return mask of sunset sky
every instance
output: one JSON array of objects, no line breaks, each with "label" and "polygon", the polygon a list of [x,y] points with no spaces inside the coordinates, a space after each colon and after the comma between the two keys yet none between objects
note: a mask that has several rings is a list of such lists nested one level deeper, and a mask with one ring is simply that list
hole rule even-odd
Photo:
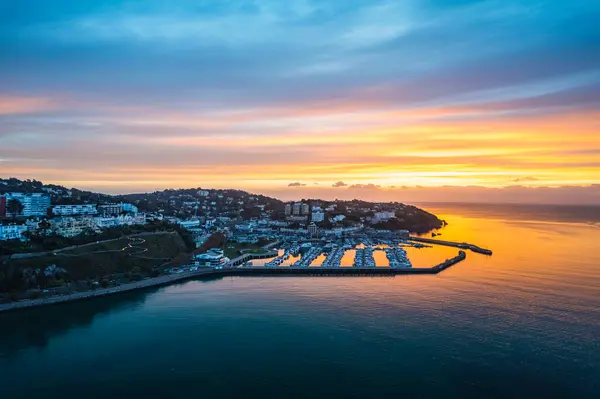
[{"label": "sunset sky", "polygon": [[359,1],[355,0],[199,0],[102,1],[98,0],[0,0],[0,177],[36,178],[45,182],[112,193],[137,192],[180,187],[238,188],[288,199],[308,197],[411,201],[480,201],[600,203],[600,1],[432,0]]}]

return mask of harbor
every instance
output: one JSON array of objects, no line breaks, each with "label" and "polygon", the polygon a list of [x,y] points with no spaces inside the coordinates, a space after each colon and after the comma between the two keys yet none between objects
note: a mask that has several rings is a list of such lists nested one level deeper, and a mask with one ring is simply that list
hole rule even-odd
[{"label": "harbor", "polygon": [[245,268],[263,267],[268,268],[288,268],[292,269],[315,268],[335,269],[339,268],[368,269],[385,267],[395,269],[412,268],[412,264],[407,255],[405,247],[423,247],[423,245],[411,243],[406,240],[392,239],[375,240],[365,237],[340,239],[335,241],[296,241],[284,242],[278,250],[276,256],[267,257],[263,256],[252,259],[248,256],[232,260],[231,264]]},{"label": "harbor", "polygon": [[[323,240],[282,240],[266,245],[262,251],[246,251],[235,259],[224,258],[222,250],[214,249],[198,257],[204,259],[204,266],[197,260],[192,264],[168,271],[166,275],[111,287],[44,298],[14,302],[0,305],[0,312],[31,308],[113,295],[153,287],[163,286],[192,279],[236,276],[389,276],[415,274],[437,274],[466,259],[465,248],[478,253],[492,254],[490,251],[471,244],[425,239],[413,237],[405,238],[377,238],[365,236],[358,236],[329,241]],[[437,245],[459,248],[459,251],[431,266],[414,266],[407,251],[423,252]]]}]

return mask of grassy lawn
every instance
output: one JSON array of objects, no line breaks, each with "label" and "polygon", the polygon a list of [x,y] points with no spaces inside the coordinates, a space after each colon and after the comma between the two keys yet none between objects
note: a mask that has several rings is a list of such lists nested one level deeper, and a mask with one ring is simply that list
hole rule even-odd
[{"label": "grassy lawn", "polygon": [[[134,245],[140,248],[147,248],[148,250],[139,254],[140,258],[128,254],[139,250],[135,248],[128,248],[121,252],[131,241],[127,239],[120,239],[114,242],[97,244],[54,255],[22,259],[10,259],[9,264],[19,269],[34,268],[42,268],[53,264],[66,270],[72,278],[76,280],[88,277],[102,276],[125,272],[137,267],[144,271],[150,271],[154,267],[164,263],[167,259],[174,258],[186,252],[186,246],[178,235],[163,234],[143,237],[146,242]],[[113,251],[117,252],[100,253],[104,251]],[[63,254],[72,256],[62,256]]]},{"label": "grassy lawn", "polygon": [[257,244],[227,242],[224,247],[224,255],[232,259],[241,255],[241,250],[246,250],[246,253],[252,253],[259,254],[268,252],[262,248]]},{"label": "grassy lawn", "polygon": [[250,249],[246,251],[245,252],[245,253],[252,254],[263,254],[268,252],[269,251],[262,248],[257,248],[259,249]]}]

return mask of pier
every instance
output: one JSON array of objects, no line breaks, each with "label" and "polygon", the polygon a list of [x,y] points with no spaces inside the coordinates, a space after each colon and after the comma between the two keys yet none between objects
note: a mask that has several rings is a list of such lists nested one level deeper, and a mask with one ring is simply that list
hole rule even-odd
[{"label": "pier", "polygon": [[449,241],[433,239],[413,236],[410,236],[409,239],[411,241],[441,245],[454,247],[462,249],[468,249],[474,252],[486,255],[492,255],[492,251],[488,249],[482,248],[473,244],[465,243],[461,243]]}]

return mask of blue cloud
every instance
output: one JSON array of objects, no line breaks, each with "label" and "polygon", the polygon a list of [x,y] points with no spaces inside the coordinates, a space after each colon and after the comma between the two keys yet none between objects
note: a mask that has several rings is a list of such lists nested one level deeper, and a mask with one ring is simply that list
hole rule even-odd
[{"label": "blue cloud", "polygon": [[407,1],[341,2],[260,0],[256,1],[149,1],[142,4],[120,1],[64,1],[58,4],[40,0],[30,0],[0,5],[0,85],[9,92],[64,92],[78,96],[95,96],[105,99],[118,97],[122,102],[178,105],[193,102],[228,107],[260,106],[283,101],[292,103],[349,97],[366,90],[382,97],[390,106],[409,107],[431,102],[452,103],[459,97],[505,87],[514,87],[600,70],[600,36],[594,17],[600,9],[595,1],[562,2],[480,1]]}]

